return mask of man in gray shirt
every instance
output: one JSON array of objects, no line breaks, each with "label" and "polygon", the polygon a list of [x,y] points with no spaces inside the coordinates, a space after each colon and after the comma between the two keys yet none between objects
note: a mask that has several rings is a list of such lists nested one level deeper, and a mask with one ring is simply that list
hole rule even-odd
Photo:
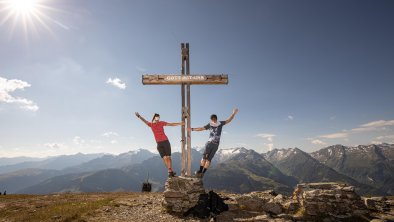
[{"label": "man in gray shirt", "polygon": [[192,131],[198,131],[209,130],[210,132],[209,138],[207,143],[206,143],[204,152],[203,157],[200,164],[200,168],[196,173],[196,177],[202,177],[209,167],[212,159],[217,151],[219,146],[222,129],[223,126],[231,122],[234,117],[238,112],[239,111],[236,107],[233,111],[232,115],[225,121],[217,121],[217,117],[215,114],[211,115],[211,119],[210,123],[209,123],[203,127],[195,128],[190,128],[187,130]]}]

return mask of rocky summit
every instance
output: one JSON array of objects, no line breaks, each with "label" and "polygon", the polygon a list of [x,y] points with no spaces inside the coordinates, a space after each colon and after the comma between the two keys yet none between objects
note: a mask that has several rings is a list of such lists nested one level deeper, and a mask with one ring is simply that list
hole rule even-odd
[{"label": "rocky summit", "polygon": [[185,217],[180,214],[193,205],[195,200],[204,191],[200,178],[175,177],[167,180],[166,192],[140,193],[94,193],[39,195],[0,195],[0,222],[17,221],[114,221],[118,222],[129,221],[158,221],[162,222],[175,221],[195,221],[204,222],[217,221],[221,222],[236,221],[283,222],[301,221],[305,222],[322,221],[327,222],[346,221],[365,222],[363,221],[384,222],[394,221],[394,197],[361,197],[354,191],[354,187],[339,183],[308,183],[298,184],[292,195],[286,196],[272,190],[258,191],[245,194],[219,193],[229,207],[229,210],[205,219],[201,219],[190,216]]}]

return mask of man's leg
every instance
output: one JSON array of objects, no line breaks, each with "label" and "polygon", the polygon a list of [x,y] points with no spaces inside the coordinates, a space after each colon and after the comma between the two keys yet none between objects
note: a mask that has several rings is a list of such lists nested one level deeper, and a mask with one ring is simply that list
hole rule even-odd
[{"label": "man's leg", "polygon": [[204,168],[205,171],[203,171],[205,174],[206,169],[208,169],[210,165],[211,161],[210,160],[206,160],[203,168]]},{"label": "man's leg", "polygon": [[202,172],[204,174],[207,170],[209,167],[211,163],[211,161],[218,149],[219,144],[217,144],[211,143],[210,146],[210,151],[205,157],[205,161]]},{"label": "man's leg", "polygon": [[207,154],[204,154],[204,155],[200,162],[200,167],[199,172],[201,173],[202,172],[206,162],[206,158]]}]

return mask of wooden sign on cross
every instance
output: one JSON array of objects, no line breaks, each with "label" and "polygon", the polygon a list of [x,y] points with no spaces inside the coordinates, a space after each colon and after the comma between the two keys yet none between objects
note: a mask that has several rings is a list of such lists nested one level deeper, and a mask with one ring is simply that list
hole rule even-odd
[{"label": "wooden sign on cross", "polygon": [[[191,128],[191,112],[190,89],[190,85],[199,85],[222,84],[228,84],[228,75],[224,74],[217,75],[209,74],[206,75],[202,74],[196,74],[190,75],[189,47],[189,43],[181,43],[181,53],[182,63],[181,74],[144,74],[142,77],[142,81],[143,85],[181,85],[181,91],[182,107],[181,111],[182,115],[182,123],[188,122],[181,127],[182,145],[181,149],[182,153],[181,172],[182,176],[191,176],[191,133],[187,131],[187,128]],[[185,147],[187,144],[187,154]],[[187,165],[187,171],[185,170]]]}]

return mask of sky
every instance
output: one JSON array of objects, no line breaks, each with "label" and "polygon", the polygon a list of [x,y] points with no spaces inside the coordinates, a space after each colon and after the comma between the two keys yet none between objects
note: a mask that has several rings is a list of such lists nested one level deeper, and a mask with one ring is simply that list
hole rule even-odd
[{"label": "sky", "polygon": [[[394,2],[379,0],[318,1],[314,0],[214,1],[203,0],[195,1],[171,0],[163,1],[141,0],[84,0],[0,0],[0,157],[27,156],[49,156],[78,153],[120,153],[143,148],[156,152],[156,144],[151,130],[133,115],[136,111],[149,120],[157,112],[163,121],[179,123],[181,116],[180,86],[163,86],[141,85],[141,74],[180,73],[181,66],[180,47],[181,42],[190,42],[190,65],[192,74],[229,74],[229,85],[191,86],[192,127],[200,127],[208,123],[211,114],[217,114],[220,120],[226,120],[237,107],[239,112],[232,122],[224,127],[220,148],[246,147],[262,153],[275,148],[297,147],[308,152],[336,144],[352,146],[375,143],[394,143]],[[165,128],[174,152],[180,150],[181,128],[177,126]],[[208,138],[208,131],[192,132],[192,147],[203,147]]]}]

